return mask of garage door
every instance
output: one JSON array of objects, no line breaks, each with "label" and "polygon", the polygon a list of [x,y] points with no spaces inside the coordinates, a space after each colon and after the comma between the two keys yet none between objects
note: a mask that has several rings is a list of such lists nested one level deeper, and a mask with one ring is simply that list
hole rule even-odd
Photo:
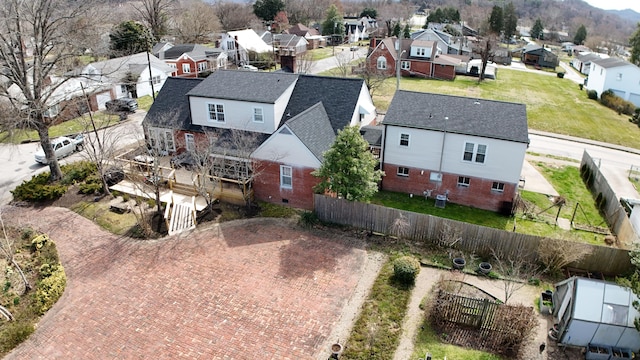
[{"label": "garage door", "polygon": [[636,107],[640,107],[640,94],[632,93],[631,93],[629,97],[629,101],[633,103]]},{"label": "garage door", "polygon": [[105,103],[110,100],[111,100],[111,97],[110,92],[104,92],[96,95],[96,97],[98,105],[98,109],[100,110],[104,110],[106,107],[105,108]]}]

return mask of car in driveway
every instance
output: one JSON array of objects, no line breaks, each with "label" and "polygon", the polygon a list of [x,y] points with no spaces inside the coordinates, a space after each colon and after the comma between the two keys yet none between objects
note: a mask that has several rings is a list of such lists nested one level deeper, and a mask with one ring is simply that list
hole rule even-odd
[{"label": "car in driveway", "polygon": [[135,112],[138,108],[138,103],[136,99],[130,98],[121,98],[108,101],[105,104],[107,111],[116,113],[120,112],[131,113]]},{"label": "car in driveway", "polygon": [[[55,153],[57,159],[61,159],[65,157],[70,155],[76,151],[82,151],[84,143],[84,138],[82,134],[80,134],[73,137],[68,137],[64,136],[56,138],[51,140],[51,145]],[[43,149],[40,146],[34,155],[34,157],[36,162],[47,165],[49,162],[47,159]]]}]

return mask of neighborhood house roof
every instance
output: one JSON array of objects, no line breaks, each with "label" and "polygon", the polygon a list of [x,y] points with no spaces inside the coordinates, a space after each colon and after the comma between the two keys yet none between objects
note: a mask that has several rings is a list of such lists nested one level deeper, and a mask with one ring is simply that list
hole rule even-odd
[{"label": "neighborhood house roof", "polygon": [[230,31],[229,30],[228,34],[231,38],[235,38],[240,46],[246,50],[254,51],[258,53],[273,52],[272,47],[266,44],[256,32],[252,29],[244,29],[246,30]]},{"label": "neighborhood house roof", "polygon": [[201,126],[192,124],[191,120],[189,102],[188,97],[185,95],[204,80],[200,78],[187,78],[169,77],[160,91],[145,117],[144,124],[155,127],[174,128],[197,131],[201,129]]},{"label": "neighborhood house roof", "polygon": [[280,73],[272,72],[270,73],[251,71],[223,70],[219,70],[208,76],[201,84],[191,90],[187,95],[194,96],[252,102],[273,104],[290,86],[296,82],[298,75],[294,74]]},{"label": "neighborhood house roof", "polygon": [[593,59],[592,62],[604,68],[611,68],[623,66],[634,65],[620,58],[610,57],[611,58],[601,59]]},{"label": "neighborhood house roof", "polygon": [[[149,63],[155,68],[160,70],[168,74],[173,73],[174,69],[156,57],[150,54],[148,58],[146,52],[140,53],[128,56],[92,63],[86,66],[85,69],[92,68],[98,71],[97,75],[101,75],[119,82],[126,77],[128,73],[139,74],[148,69]],[[86,70],[89,74],[93,75],[90,70]]]},{"label": "neighborhood house roof", "polygon": [[387,111],[383,124],[462,134],[525,143],[529,143],[526,109],[525,105],[521,104],[456,96],[406,91],[401,90],[396,93]]},{"label": "neighborhood house roof", "polygon": [[382,140],[383,126],[379,125],[372,126],[372,125],[361,127],[360,132],[364,139],[368,142],[370,146],[381,147]]},{"label": "neighborhood house roof", "polygon": [[286,122],[286,126],[291,130],[314,155],[319,161],[323,162],[323,153],[330,148],[334,141],[336,136],[331,125],[323,104],[319,102]]},{"label": "neighborhood house roof", "polygon": [[215,54],[218,54],[223,50],[219,49],[211,48],[197,44],[180,44],[172,47],[164,51],[160,51],[157,55],[159,58],[168,59],[177,59],[184,54],[188,54],[192,59],[197,60],[207,59],[206,58]]},{"label": "neighborhood house roof", "polygon": [[284,113],[288,116],[294,117],[319,102],[322,102],[329,118],[332,127],[335,133],[339,130],[349,125],[356,110],[356,105],[360,96],[363,84],[363,79],[358,79],[338,78],[307,75],[300,75],[290,99],[289,103]]}]

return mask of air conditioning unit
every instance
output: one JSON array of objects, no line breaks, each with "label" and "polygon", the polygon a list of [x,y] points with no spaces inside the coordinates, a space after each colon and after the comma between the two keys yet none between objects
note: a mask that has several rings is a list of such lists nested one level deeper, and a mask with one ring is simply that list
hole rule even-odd
[{"label": "air conditioning unit", "polygon": [[432,172],[430,175],[430,180],[433,181],[438,182],[442,182],[442,173],[440,173]]}]

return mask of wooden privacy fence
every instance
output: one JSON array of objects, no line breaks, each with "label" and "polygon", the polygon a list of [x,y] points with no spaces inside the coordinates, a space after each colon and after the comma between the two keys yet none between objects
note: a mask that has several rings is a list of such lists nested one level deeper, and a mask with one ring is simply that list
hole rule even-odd
[{"label": "wooden privacy fence", "polygon": [[[500,256],[516,256],[523,253],[530,254],[533,261],[538,259],[538,250],[542,237],[506,231],[437,217],[370,204],[349,201],[316,194],[314,198],[314,210],[318,218],[323,221],[354,227],[384,234],[394,235],[394,224],[399,219],[403,219],[409,224],[402,233],[403,237],[430,245],[439,245],[442,232],[456,229],[462,238],[454,246],[464,252],[487,255],[491,253],[492,248]],[[584,257],[581,261],[570,264],[571,267],[592,272],[600,272],[614,275],[626,273],[632,268],[628,251],[604,246],[584,244],[592,249],[591,254]]]},{"label": "wooden privacy fence", "polygon": [[584,150],[581,165],[581,175],[587,170],[589,177],[586,181],[588,186],[596,198],[596,204],[600,203],[600,207],[611,230],[618,238],[621,243],[629,245],[640,241],[637,234],[636,234],[626,213],[617,196],[609,184],[597,165],[588,153]]}]

